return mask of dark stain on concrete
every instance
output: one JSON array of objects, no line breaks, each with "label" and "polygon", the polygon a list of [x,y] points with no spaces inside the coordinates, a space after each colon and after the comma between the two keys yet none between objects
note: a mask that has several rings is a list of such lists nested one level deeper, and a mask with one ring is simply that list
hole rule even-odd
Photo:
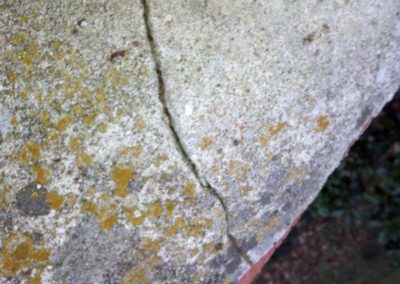
[{"label": "dark stain on concrete", "polygon": [[40,216],[49,214],[50,209],[46,201],[46,197],[47,191],[46,189],[42,187],[39,189],[36,184],[30,184],[16,194],[17,208],[21,211],[23,215],[30,216]]}]

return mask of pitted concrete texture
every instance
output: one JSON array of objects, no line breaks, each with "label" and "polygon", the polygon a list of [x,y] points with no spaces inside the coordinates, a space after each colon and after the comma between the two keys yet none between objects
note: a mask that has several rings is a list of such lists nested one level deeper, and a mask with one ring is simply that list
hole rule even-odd
[{"label": "pitted concrete texture", "polygon": [[396,0],[274,1],[214,0],[210,1],[160,0],[57,1],[0,0],[0,283],[236,283],[271,249],[314,198],[349,146],[400,86],[400,3]]}]

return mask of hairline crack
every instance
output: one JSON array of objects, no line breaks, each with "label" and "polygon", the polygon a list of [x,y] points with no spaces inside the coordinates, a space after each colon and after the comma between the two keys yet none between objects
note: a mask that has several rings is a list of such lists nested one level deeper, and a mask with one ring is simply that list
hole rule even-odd
[{"label": "hairline crack", "polygon": [[195,163],[191,159],[182,143],[174,125],[174,120],[168,108],[166,99],[164,78],[161,69],[161,62],[152,33],[152,28],[150,20],[150,9],[146,0],[140,0],[143,8],[143,15],[147,39],[149,43],[152,59],[154,63],[154,67],[157,75],[159,100],[161,102],[163,113],[167,121],[168,126],[178,151],[189,168],[202,187],[218,200],[224,212],[225,216],[227,235],[228,239],[239,254],[248,264],[252,264],[250,258],[243,249],[239,246],[238,241],[230,232],[228,208],[220,194],[211,185],[205,177],[201,177],[198,169]]}]

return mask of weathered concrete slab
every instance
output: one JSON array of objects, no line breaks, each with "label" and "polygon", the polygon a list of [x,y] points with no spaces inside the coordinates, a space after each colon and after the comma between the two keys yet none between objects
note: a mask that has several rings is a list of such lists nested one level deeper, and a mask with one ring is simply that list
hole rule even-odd
[{"label": "weathered concrete slab", "polygon": [[350,145],[400,85],[400,4],[397,0],[339,1],[182,1],[123,0],[99,1],[3,1],[0,5],[0,235],[1,244],[0,283],[194,283],[237,283],[250,267],[268,253],[313,199]]},{"label": "weathered concrete slab", "polygon": [[227,238],[225,215],[220,203],[209,193],[203,190],[181,155],[168,126],[158,94],[158,83],[147,37],[141,2],[111,1],[61,1],[7,1],[0,6],[1,12],[0,31],[1,81],[1,195],[0,228],[1,248],[0,283],[21,283],[25,280],[32,283],[55,283],[103,283],[220,282],[224,279],[230,281],[240,276],[235,271],[243,271],[247,266]]},{"label": "weathered concrete slab", "polygon": [[230,233],[235,236],[252,261],[257,262],[286,231],[291,223],[311,202],[332,170],[336,167],[351,142],[357,138],[365,123],[378,112],[400,85],[400,1],[237,1],[150,1],[151,22],[165,82],[168,101],[177,131],[188,154],[198,168],[200,173],[221,196],[228,208]]}]

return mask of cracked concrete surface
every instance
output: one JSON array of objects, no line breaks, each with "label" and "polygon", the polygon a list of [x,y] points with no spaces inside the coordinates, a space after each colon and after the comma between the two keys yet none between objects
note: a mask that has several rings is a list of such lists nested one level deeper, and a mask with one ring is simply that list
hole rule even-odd
[{"label": "cracked concrete surface", "polygon": [[286,2],[236,1],[172,1],[136,0],[128,3],[122,0],[103,1],[0,1],[0,144],[0,283],[194,283],[237,283],[250,266],[268,252],[313,199],[348,147],[394,93],[400,82],[400,6],[395,0]]},{"label": "cracked concrete surface", "polygon": [[181,153],[183,159],[191,170],[193,174],[197,179],[202,188],[208,191],[211,195],[215,196],[220,203],[225,213],[225,217],[227,225],[227,236],[235,248],[245,261],[251,264],[250,259],[237,243],[237,241],[234,236],[229,233],[229,215],[227,207],[219,193],[214,189],[204,177],[200,176],[197,167],[188,155],[186,150],[180,140],[175,128],[175,124],[168,108],[165,90],[164,80],[163,78],[161,64],[158,51],[152,34],[152,29],[150,21],[150,11],[146,0],[142,0],[142,4],[144,13],[143,15],[145,22],[147,36],[151,49],[152,57],[154,62],[157,75],[158,83],[159,97],[162,104],[164,113],[167,119],[172,135],[180,153]]}]

